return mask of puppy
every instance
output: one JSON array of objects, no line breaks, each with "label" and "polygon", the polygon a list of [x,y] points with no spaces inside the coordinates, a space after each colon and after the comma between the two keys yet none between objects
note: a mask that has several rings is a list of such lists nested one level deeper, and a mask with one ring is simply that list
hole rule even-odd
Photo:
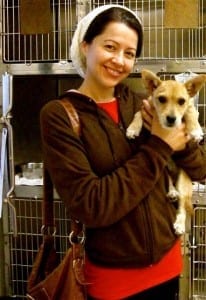
[{"label": "puppy", "polygon": [[[149,94],[149,100],[151,104],[156,110],[160,124],[165,128],[170,129],[180,125],[183,120],[184,120],[186,127],[186,131],[195,141],[199,142],[203,137],[203,132],[198,120],[199,114],[195,107],[193,98],[197,92],[201,89],[206,80],[206,75],[201,75],[189,80],[185,83],[180,83],[174,80],[167,80],[163,81],[152,72],[148,70],[143,70],[141,74],[144,86],[145,86]],[[181,169],[178,175],[178,178],[174,188],[172,180],[169,176],[168,197],[173,201],[178,200],[178,209],[174,227],[176,234],[180,235],[185,232],[186,210],[187,210],[192,214],[193,209],[191,200],[192,196],[192,182],[186,173]],[[128,138],[133,138],[139,134],[143,125],[143,122],[141,112],[137,112],[132,122],[127,129],[126,133]]]}]

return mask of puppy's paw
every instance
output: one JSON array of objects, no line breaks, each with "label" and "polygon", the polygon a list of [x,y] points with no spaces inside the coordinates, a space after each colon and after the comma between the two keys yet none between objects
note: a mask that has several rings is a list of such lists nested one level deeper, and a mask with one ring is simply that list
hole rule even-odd
[{"label": "puppy's paw", "polygon": [[130,127],[128,127],[126,131],[126,135],[129,139],[133,139],[137,136],[139,136],[139,131],[134,128]]},{"label": "puppy's paw", "polygon": [[204,134],[201,128],[198,128],[193,130],[190,132],[191,137],[196,141],[199,142],[203,139]]},{"label": "puppy's paw", "polygon": [[136,112],[132,121],[129,125],[126,131],[126,136],[131,139],[133,139],[137,136],[139,136],[141,130],[143,125],[143,120],[141,114],[141,112],[139,111],[137,112]]},{"label": "puppy's paw", "polygon": [[175,229],[175,233],[178,235],[180,235],[184,234],[186,230],[185,229],[185,215],[181,214],[178,214],[175,222],[173,225],[174,229]]},{"label": "puppy's paw", "polygon": [[185,232],[185,226],[182,225],[184,224],[179,224],[175,222],[173,226],[175,230],[175,234],[178,235],[183,235]]},{"label": "puppy's paw", "polygon": [[179,192],[175,189],[171,189],[173,190],[170,190],[167,194],[168,199],[172,202],[175,202],[179,200]]}]

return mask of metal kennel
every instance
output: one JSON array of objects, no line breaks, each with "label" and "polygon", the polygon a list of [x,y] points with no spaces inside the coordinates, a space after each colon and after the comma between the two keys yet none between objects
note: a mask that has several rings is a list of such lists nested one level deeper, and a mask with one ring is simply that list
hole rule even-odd
[{"label": "metal kennel", "polygon": [[[32,263],[37,252],[37,250],[42,241],[41,226],[42,226],[41,207],[42,202],[41,198],[34,197],[20,198],[14,198],[13,203],[15,207],[18,232],[17,236],[14,236],[13,222],[11,219],[12,214],[9,211],[9,206],[5,205],[4,211],[5,217],[9,222],[4,222],[5,238],[5,264],[6,288],[8,292],[8,295],[12,295],[15,299],[21,299],[25,298],[26,294],[27,278],[30,271]],[[55,217],[57,230],[55,238],[56,249],[62,257],[69,245],[68,236],[70,231],[68,218],[66,217],[65,210],[61,201],[56,199],[54,203]]]},{"label": "metal kennel", "polygon": [[[135,64],[133,72],[127,82],[134,89],[141,89],[140,72],[142,68],[147,68],[159,74],[162,79],[173,78],[178,75],[180,80],[199,73],[206,73],[206,0],[121,0],[117,1],[103,0],[0,0],[1,13],[0,18],[1,43],[0,47],[1,53],[0,73],[2,74],[2,104],[6,104],[6,114],[3,109],[0,125],[7,131],[8,173],[9,191],[0,199],[3,203],[3,216],[0,220],[0,254],[0,297],[7,296],[18,300],[25,299],[27,278],[31,269],[32,263],[42,239],[41,230],[42,223],[41,216],[42,186],[17,184],[16,175],[17,166],[24,161],[41,161],[40,138],[38,123],[38,116],[40,108],[47,100],[55,97],[67,88],[74,88],[81,80],[74,70],[70,56],[70,43],[78,21],[90,10],[104,4],[121,4],[130,8],[142,18],[144,33],[144,46],[141,56]],[[206,299],[206,186],[204,182],[200,184],[194,183],[194,216],[188,220],[187,231],[182,240],[182,252],[185,266],[180,281],[180,300],[194,299],[199,300]],[[62,256],[68,245],[69,224],[63,203],[56,196],[55,203],[55,214],[57,231],[55,240],[57,249]],[[202,128],[206,133],[206,85],[200,92],[196,102]],[[185,12],[178,18],[178,12],[182,12],[181,7]],[[31,128],[31,135],[26,129]],[[175,16],[172,12],[177,8]],[[206,140],[201,142],[206,146]]]},{"label": "metal kennel", "polygon": [[[102,0],[98,1],[88,0],[35,0],[1,0],[2,16],[2,59],[5,64],[17,64],[15,67],[11,65],[7,67],[13,72],[28,72],[53,73],[56,71],[69,73],[74,71],[71,63],[69,46],[77,23],[86,13],[94,8],[104,4],[121,4],[130,8],[141,17],[144,30],[144,45],[141,57],[134,71],[138,72],[142,65],[148,65],[159,71],[185,71],[188,69],[202,71],[206,70],[206,18],[205,10],[206,4],[204,0],[177,0],[173,1],[169,0],[121,0],[117,1]],[[175,2],[176,14],[181,13],[180,9],[184,9],[185,13],[178,19],[178,15],[173,15],[174,5]],[[186,13],[192,11],[188,17]],[[41,63],[41,66],[37,66],[36,63]],[[182,20],[179,25],[178,20]]]},{"label": "metal kennel", "polygon": [[190,286],[191,288],[190,292],[192,299],[196,299],[201,300],[206,299],[206,207],[198,205],[195,209],[194,216],[192,220],[191,242],[191,257]]}]

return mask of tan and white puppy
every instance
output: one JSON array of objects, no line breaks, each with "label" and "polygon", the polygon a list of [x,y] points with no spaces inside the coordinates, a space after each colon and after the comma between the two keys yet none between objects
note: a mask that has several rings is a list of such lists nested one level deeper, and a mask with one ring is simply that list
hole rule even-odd
[{"label": "tan and white puppy", "polygon": [[[199,75],[191,79],[184,83],[180,83],[174,80],[168,80],[162,81],[157,75],[146,69],[141,72],[143,83],[149,94],[149,100],[151,104],[156,110],[160,124],[165,128],[170,129],[174,127],[179,126],[184,119],[187,133],[191,135],[192,138],[198,142],[203,138],[203,132],[198,120],[199,114],[195,107],[193,98],[202,87],[206,81],[206,75]],[[168,197],[174,202],[174,199],[179,200],[177,216],[174,225],[174,227],[176,234],[182,234],[185,232],[186,210],[192,213],[192,182],[186,173],[182,169],[178,175],[178,179],[174,188],[174,186],[170,177],[169,180]],[[134,138],[139,135],[140,132],[143,125],[143,120],[140,112],[137,112],[132,122],[127,129],[126,133],[128,138]]]}]

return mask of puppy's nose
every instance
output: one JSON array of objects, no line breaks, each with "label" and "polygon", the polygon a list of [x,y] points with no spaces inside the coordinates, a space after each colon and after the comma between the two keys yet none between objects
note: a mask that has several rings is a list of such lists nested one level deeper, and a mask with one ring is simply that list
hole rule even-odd
[{"label": "puppy's nose", "polygon": [[176,118],[177,117],[171,116],[167,116],[167,122],[168,126],[173,126],[175,124]]}]

